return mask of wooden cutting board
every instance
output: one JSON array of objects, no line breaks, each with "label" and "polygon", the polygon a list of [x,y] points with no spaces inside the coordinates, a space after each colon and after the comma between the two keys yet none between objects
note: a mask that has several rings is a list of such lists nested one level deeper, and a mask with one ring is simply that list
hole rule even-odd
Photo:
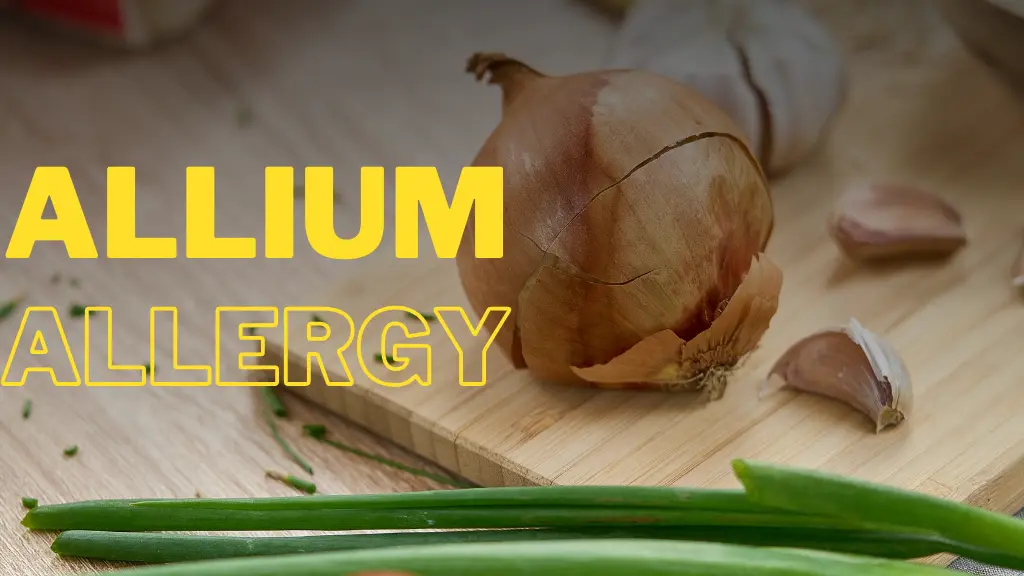
[{"label": "wooden cutting board", "polygon": [[[839,472],[1009,512],[1024,506],[1024,303],[1010,285],[1010,270],[1024,239],[1024,105],[956,45],[924,47],[935,66],[878,67],[869,48],[852,64],[849,99],[820,153],[799,170],[775,182],[776,228],[767,253],[785,272],[780,308],[761,345],[732,377],[724,399],[707,405],[692,395],[577,390],[542,383],[511,367],[495,347],[487,357],[487,384],[482,387],[459,387],[457,353],[437,323],[427,341],[433,346],[432,384],[389,389],[363,377],[353,354],[347,353],[357,381],[352,387],[328,387],[315,377],[313,385],[290,389],[482,485],[613,484],[736,486],[729,466],[733,458],[751,458]],[[852,316],[899,348],[913,377],[916,410],[903,425],[877,434],[867,418],[832,400],[785,391],[758,397],[759,386],[770,364],[794,341],[822,327],[846,322]],[[930,189],[954,202],[965,216],[970,244],[948,262],[867,268],[847,263],[824,232],[826,217],[836,194],[849,184],[874,179],[910,183]],[[371,310],[396,304],[424,311],[440,305],[467,305],[452,261],[429,259],[398,262],[383,245],[378,255],[352,265],[350,279],[295,296],[303,302],[338,307],[349,313],[358,325]],[[480,374],[480,347],[466,351],[468,373]],[[288,356],[301,369],[307,346],[294,342]],[[281,360],[282,342],[270,332],[268,352]],[[364,355],[378,353],[379,332],[371,332]],[[336,344],[343,344],[345,327],[333,324]],[[383,376],[386,368],[370,360],[367,367]],[[328,362],[336,378],[337,362]]]}]

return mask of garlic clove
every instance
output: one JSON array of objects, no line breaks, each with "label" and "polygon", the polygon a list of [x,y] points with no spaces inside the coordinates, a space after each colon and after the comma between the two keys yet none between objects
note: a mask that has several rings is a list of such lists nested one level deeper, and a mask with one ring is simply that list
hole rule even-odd
[{"label": "garlic clove", "polygon": [[664,330],[651,334],[608,362],[584,367],[574,366],[571,370],[582,379],[600,386],[617,387],[629,384],[634,387],[643,385],[664,390],[692,391],[704,390],[711,401],[720,398],[725,389],[727,372],[758,345],[777,309],[782,282],[782,271],[764,255],[760,254],[753,259],[749,269],[738,289],[709,327],[688,341],[684,340],[671,330]]},{"label": "garlic clove", "polygon": [[741,127],[769,174],[787,171],[810,154],[824,136],[835,113],[841,105],[845,89],[845,68],[841,49],[825,27],[801,7],[788,0],[638,0],[627,12],[615,45],[611,66],[643,69],[662,74],[690,86],[721,107]]},{"label": "garlic clove", "polygon": [[769,372],[766,384],[781,384],[794,389],[836,399],[867,415],[874,422],[877,432],[903,422],[913,407],[913,394],[909,374],[903,361],[894,348],[879,336],[863,327],[856,319],[851,319],[847,326],[822,331],[808,336],[794,344],[778,359]]},{"label": "garlic clove", "polygon": [[942,257],[950,255],[965,245],[967,240],[961,216],[955,208],[938,196],[914,187],[884,184],[857,186],[844,193],[837,202],[829,221],[829,230],[841,250],[853,260],[874,260],[905,257]]}]

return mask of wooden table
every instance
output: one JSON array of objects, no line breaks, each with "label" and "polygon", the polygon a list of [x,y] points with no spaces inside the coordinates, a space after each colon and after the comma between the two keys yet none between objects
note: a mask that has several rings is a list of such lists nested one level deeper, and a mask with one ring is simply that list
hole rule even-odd
[{"label": "wooden table", "polygon": [[[189,38],[148,54],[125,55],[58,38],[42,31],[7,23],[0,26],[0,198],[0,231],[9,236],[35,166],[68,165],[101,253],[105,244],[105,167],[130,164],[138,169],[138,227],[144,234],[184,237],[184,185],[186,165],[216,166],[220,234],[255,236],[262,251],[263,168],[268,165],[335,166],[341,234],[355,232],[359,167],[366,165],[436,165],[445,183],[451,183],[496,122],[499,102],[493,90],[479,89],[463,71],[466,56],[477,50],[505,50],[558,74],[601,65],[615,26],[581,5],[543,0],[508,3],[460,1],[403,3],[402,11],[385,2],[310,0],[303,3],[239,0],[225,3]],[[0,573],[40,575],[88,571],[99,565],[61,561],[47,550],[53,536],[27,533],[20,525],[20,496],[35,496],[43,503],[93,498],[287,495],[290,489],[264,478],[265,469],[299,472],[271,439],[252,388],[56,388],[36,379],[22,388],[0,388]],[[56,306],[69,326],[69,345],[81,361],[82,324],[63,313],[71,303],[110,305],[114,310],[114,357],[117,362],[146,362],[149,306],[178,305],[182,362],[213,362],[213,309],[219,305],[284,305],[356,270],[315,256],[300,233],[295,259],[240,261],[68,260],[61,246],[38,246],[30,260],[2,262],[0,299],[26,294],[25,304]],[[948,57],[951,38],[926,0],[897,2],[829,0],[816,7],[856,52],[859,69],[892,75],[901,68],[926,69],[930,59]],[[282,424],[285,434],[312,463],[319,490],[326,493],[398,491],[439,487],[433,483],[302,439],[298,429],[302,422],[324,422],[349,443],[425,468],[430,466],[291,397],[292,419]],[[9,347],[19,325],[16,317],[0,323],[0,341]],[[31,419],[23,420],[19,413],[25,398],[35,401]],[[75,443],[81,448],[76,458],[64,458],[61,449]],[[169,348],[161,348],[156,367],[172,362]],[[301,201],[296,203],[296,221],[302,221]]]}]

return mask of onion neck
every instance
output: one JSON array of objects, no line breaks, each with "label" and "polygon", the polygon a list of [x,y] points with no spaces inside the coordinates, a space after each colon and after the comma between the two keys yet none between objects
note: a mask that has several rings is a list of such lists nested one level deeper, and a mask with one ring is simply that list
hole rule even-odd
[{"label": "onion neck", "polygon": [[498,84],[502,91],[503,97],[503,107],[508,107],[514,99],[534,82],[547,77],[535,69],[502,53],[475,53],[470,58],[467,64],[466,71],[475,75],[478,81],[483,80],[489,73],[488,84]]}]

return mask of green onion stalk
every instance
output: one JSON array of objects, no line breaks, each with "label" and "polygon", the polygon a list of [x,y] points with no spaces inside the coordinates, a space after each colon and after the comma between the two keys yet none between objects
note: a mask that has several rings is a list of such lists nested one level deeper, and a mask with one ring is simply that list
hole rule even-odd
[{"label": "green onion stalk", "polygon": [[646,527],[625,529],[603,528],[419,531],[279,537],[204,536],[155,533],[112,532],[71,530],[60,533],[50,548],[60,556],[135,563],[157,564],[239,557],[262,556],[385,548],[402,546],[515,541],[539,541],[585,539],[647,539],[730,543],[754,546],[814,549],[897,559],[915,559],[945,552],[961,554],[972,552],[934,536],[840,529],[707,526],[686,527]]},{"label": "green onion stalk", "polygon": [[612,541],[600,539],[529,542],[459,543],[336,552],[294,554],[274,557],[225,559],[143,567],[115,572],[119,576],[272,576],[367,576],[372,573],[399,573],[420,576],[539,576],[577,574],[599,574],[603,576],[822,576],[941,576],[948,572],[936,567],[886,559],[803,550],[760,548],[728,544],[639,540]]}]

